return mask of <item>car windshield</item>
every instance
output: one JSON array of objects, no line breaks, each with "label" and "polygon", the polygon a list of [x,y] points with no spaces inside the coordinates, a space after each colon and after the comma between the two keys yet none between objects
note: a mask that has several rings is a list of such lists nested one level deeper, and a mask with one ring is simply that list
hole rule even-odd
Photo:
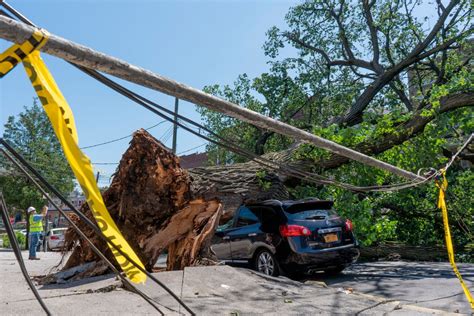
[{"label": "car windshield", "polygon": [[312,210],[303,210],[299,212],[293,210],[293,213],[287,213],[288,218],[295,220],[324,220],[328,218],[333,216],[337,216],[336,212],[330,209],[316,209]]}]

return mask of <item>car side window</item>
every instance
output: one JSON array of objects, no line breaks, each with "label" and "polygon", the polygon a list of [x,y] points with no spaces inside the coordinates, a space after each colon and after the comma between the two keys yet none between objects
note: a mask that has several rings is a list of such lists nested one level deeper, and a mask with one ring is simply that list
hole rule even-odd
[{"label": "car side window", "polygon": [[233,225],[234,218],[232,218],[224,224],[223,225],[219,225],[216,230],[217,232],[221,232],[226,230],[227,229],[232,227]]},{"label": "car side window", "polygon": [[258,223],[259,223],[259,219],[258,218],[249,208],[243,206],[239,209],[239,213],[237,219],[236,227],[241,227],[251,225]]}]

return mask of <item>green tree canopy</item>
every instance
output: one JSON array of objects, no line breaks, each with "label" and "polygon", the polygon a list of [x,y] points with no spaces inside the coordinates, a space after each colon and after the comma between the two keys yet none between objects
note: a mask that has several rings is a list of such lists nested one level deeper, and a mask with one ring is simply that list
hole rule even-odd
[{"label": "green tree canopy", "polygon": [[[223,97],[242,106],[291,124],[408,170],[416,172],[421,168],[441,168],[474,129],[473,111],[474,93],[472,65],[473,44],[471,23],[472,13],[471,2],[462,0],[428,2],[416,0],[364,0],[360,1],[328,0],[305,1],[291,8],[285,17],[287,24],[286,30],[274,27],[267,32],[268,39],[263,48],[269,59],[270,71],[252,79],[242,74],[231,87],[215,85],[206,87],[207,92]],[[443,236],[440,213],[436,210],[436,190],[433,184],[398,192],[361,194],[330,186],[320,186],[304,181],[286,180],[294,197],[306,197],[333,198],[341,213],[354,219],[361,239],[366,244],[391,239],[414,243],[443,243]],[[200,109],[206,125],[215,132],[258,154],[294,148],[293,157],[298,166],[343,182],[361,186],[379,185],[400,182],[399,178],[380,170],[376,170],[308,145],[299,144],[289,139],[205,109]],[[463,246],[473,239],[474,196],[468,183],[472,180],[472,146],[463,155],[463,163],[456,163],[449,172],[450,188],[448,207],[452,208],[452,221],[459,246]],[[209,145],[210,164],[240,162],[246,159],[213,145]],[[424,10],[429,4],[436,14],[437,19],[429,19]]]},{"label": "green tree canopy", "polygon": [[[25,107],[23,111],[15,117],[11,115],[5,125],[3,138],[29,162],[43,176],[55,187],[61,192],[65,194],[70,193],[74,187],[72,171],[70,169],[61,147],[47,116],[39,105],[35,98],[31,107]],[[8,205],[12,207],[16,207],[23,210],[32,205],[38,209],[45,203],[45,199],[39,192],[12,164],[7,161],[5,157],[2,156],[1,165],[5,170],[5,174],[0,177],[0,184]]]}]

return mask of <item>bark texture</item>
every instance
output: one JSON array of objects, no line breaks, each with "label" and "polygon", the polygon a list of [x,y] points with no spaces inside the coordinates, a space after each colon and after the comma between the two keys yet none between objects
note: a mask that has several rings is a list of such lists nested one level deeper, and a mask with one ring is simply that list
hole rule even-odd
[{"label": "bark texture", "polygon": [[[249,162],[222,166],[215,166],[189,169],[193,179],[192,186],[192,190],[196,195],[205,197],[207,199],[218,199],[222,204],[223,215],[220,222],[226,222],[233,214],[236,209],[245,202],[259,201],[271,199],[285,200],[289,198],[289,194],[284,183],[284,178],[273,170],[266,169],[254,161]],[[284,159],[277,153],[273,153],[275,159],[279,160]],[[265,155],[267,158],[272,155]]]},{"label": "bark texture", "polygon": [[[191,178],[186,170],[180,167],[178,158],[163,145],[144,130],[140,130],[135,133],[130,145],[121,160],[110,187],[103,194],[104,201],[113,219],[126,239],[144,264],[147,270],[151,271],[162,250],[169,249],[168,269],[178,269],[198,263],[202,255],[209,255],[206,251],[202,252],[202,248],[206,246],[213,234],[215,226],[219,219],[221,211],[220,203],[216,200],[196,198],[191,189]],[[75,244],[78,238],[72,230],[66,236],[66,245],[73,248],[73,253],[66,264],[65,269],[92,261],[98,260],[86,242],[82,240]],[[77,222],[79,226],[100,250],[104,252],[111,261],[116,262],[106,244],[81,222]],[[92,216],[89,207],[85,203],[81,209],[90,219]]]}]

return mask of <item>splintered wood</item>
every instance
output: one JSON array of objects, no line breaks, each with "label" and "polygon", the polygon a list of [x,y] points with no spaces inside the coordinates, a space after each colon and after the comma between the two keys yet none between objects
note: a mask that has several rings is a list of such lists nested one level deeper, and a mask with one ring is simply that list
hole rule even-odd
[{"label": "splintered wood", "polygon": [[[168,248],[167,270],[174,270],[197,264],[210,256],[209,245],[222,211],[220,203],[215,199],[206,200],[194,196],[191,190],[191,179],[187,171],[180,167],[178,158],[162,144],[143,129],[135,133],[130,145],[121,160],[110,187],[103,193],[104,201],[111,215],[121,232],[142,261],[147,270],[151,271],[161,253]],[[65,269],[89,262],[99,260],[93,252],[88,243],[81,239],[70,229],[66,235],[66,246],[74,250],[66,264]],[[106,244],[90,229],[82,222],[77,222],[78,225],[94,243],[112,262],[116,263]],[[81,209],[88,217],[93,219],[89,208],[85,203]]]}]

